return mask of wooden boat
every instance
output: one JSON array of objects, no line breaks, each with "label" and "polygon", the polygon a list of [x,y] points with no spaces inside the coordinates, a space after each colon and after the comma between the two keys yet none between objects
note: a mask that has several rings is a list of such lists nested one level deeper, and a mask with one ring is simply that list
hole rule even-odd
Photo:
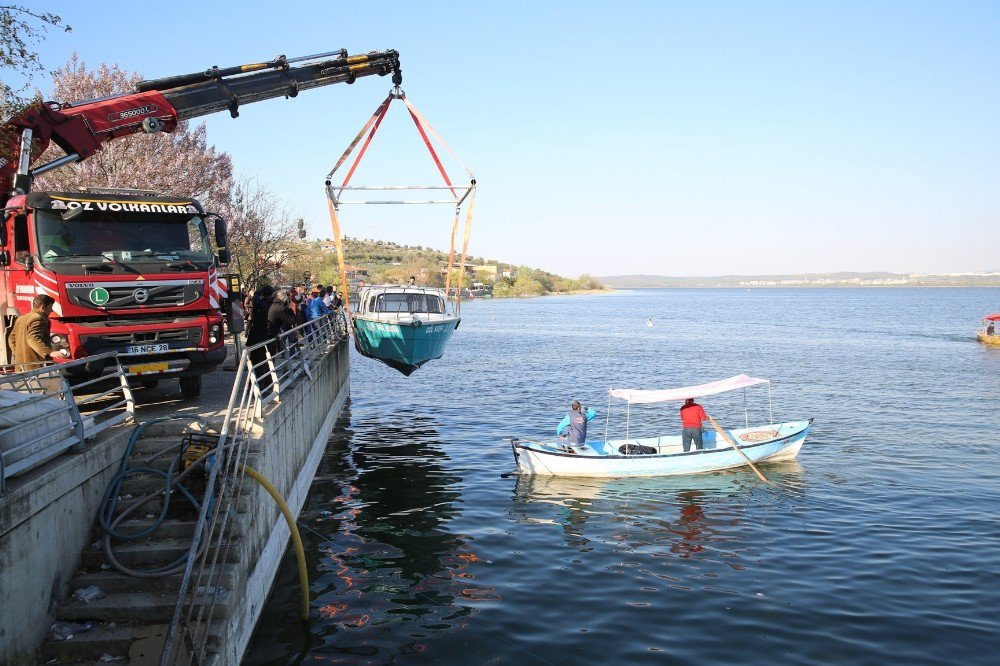
[{"label": "wooden boat", "polygon": [[[745,466],[747,458],[753,463],[794,459],[802,446],[812,423],[811,419],[752,427],[748,426],[728,432],[728,439],[709,429],[703,435],[703,449],[683,452],[680,434],[630,437],[626,425],[626,437],[620,439],[588,440],[585,444],[571,446],[559,441],[533,441],[511,438],[511,445],[519,473],[526,474],[602,477],[643,477],[700,474]],[[608,398],[624,399],[631,405],[684,400],[736,390],[763,383],[770,384],[768,380],[739,375],[727,379],[691,387],[652,391],[612,389]]]},{"label": "wooden boat", "polygon": [[460,318],[450,312],[442,290],[415,286],[380,285],[363,287],[360,292],[357,310],[352,317],[357,349],[365,356],[381,361],[407,376],[427,362],[442,357],[447,343],[460,323]]},{"label": "wooden boat", "polygon": [[983,328],[977,332],[977,340],[982,343],[989,345],[993,345],[1000,346],[1000,334],[995,331],[991,331],[991,325],[995,328],[996,324],[1000,324],[1000,313],[995,313],[985,316],[982,321]]}]

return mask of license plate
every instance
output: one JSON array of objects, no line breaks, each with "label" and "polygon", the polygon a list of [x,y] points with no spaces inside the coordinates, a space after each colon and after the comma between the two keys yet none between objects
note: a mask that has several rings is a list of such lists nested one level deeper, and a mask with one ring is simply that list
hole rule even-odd
[{"label": "license plate", "polygon": [[165,352],[169,351],[169,345],[166,343],[156,343],[158,344],[128,345],[126,348],[126,353],[133,354],[139,354]]},{"label": "license plate", "polygon": [[165,362],[153,363],[133,365],[128,366],[128,372],[131,374],[158,372],[166,372],[169,368],[169,364]]}]

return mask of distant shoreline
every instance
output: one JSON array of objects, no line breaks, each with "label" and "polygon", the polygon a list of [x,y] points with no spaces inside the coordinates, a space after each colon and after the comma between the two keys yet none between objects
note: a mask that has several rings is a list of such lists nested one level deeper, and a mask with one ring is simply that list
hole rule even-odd
[{"label": "distant shoreline", "polygon": [[662,289],[738,289],[743,290],[772,289],[829,289],[833,288],[872,289],[945,288],[1000,288],[1000,280],[996,283],[988,284],[964,284],[960,283],[952,284],[832,284],[789,284],[744,286],[746,285],[699,285],[695,284],[643,286],[619,286],[609,287],[609,291],[643,290]]}]

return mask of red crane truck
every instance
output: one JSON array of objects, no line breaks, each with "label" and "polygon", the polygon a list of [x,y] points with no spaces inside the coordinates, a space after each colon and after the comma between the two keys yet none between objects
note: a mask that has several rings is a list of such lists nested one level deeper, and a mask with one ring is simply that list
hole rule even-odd
[{"label": "red crane truck", "polygon": [[[140,82],[135,92],[66,105],[49,102],[33,105],[0,127],[0,185],[5,203],[0,223],[0,364],[9,364],[12,357],[7,340],[16,317],[28,312],[36,294],[47,294],[56,300],[51,320],[51,347],[68,350],[71,360],[114,350],[135,381],[150,385],[162,378],[177,377],[184,397],[200,395],[202,374],[218,366],[225,358],[222,309],[226,289],[218,268],[229,261],[225,222],[194,199],[169,197],[146,191],[101,189],[61,192],[32,191],[33,177],[65,164],[85,160],[109,141],[136,133],[171,132],[180,121],[228,109],[235,119],[241,105],[282,96],[293,97],[300,91],[372,75],[392,75],[394,86],[402,83],[398,53],[391,50],[351,56],[342,51],[290,59],[281,56],[271,61]],[[40,155],[52,141],[67,154],[48,163],[31,168],[32,155]],[[84,366],[89,377],[104,371],[97,363]],[[220,251],[213,254],[210,230]]]}]

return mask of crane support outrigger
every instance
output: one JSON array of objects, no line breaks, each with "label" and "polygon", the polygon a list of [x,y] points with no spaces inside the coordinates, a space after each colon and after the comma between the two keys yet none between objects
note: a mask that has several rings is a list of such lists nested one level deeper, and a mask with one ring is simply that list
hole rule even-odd
[{"label": "crane support outrigger", "polygon": [[[374,75],[390,76],[397,87],[402,81],[398,52],[390,50],[351,55],[342,50],[296,58],[277,57],[273,60],[139,82],[134,92],[81,102],[33,104],[0,127],[0,181],[5,203],[0,225],[0,363],[11,362],[6,337],[16,317],[27,312],[35,295],[44,293],[54,297],[51,346],[68,350],[73,360],[109,351],[119,352],[131,375],[153,384],[163,375],[179,377],[184,395],[198,395],[201,375],[225,359],[220,306],[225,287],[217,267],[228,262],[225,223],[216,215],[214,227],[218,256],[212,254],[206,223],[211,217],[195,199],[162,196],[149,192],[92,189],[73,192],[34,192],[33,178],[58,167],[88,159],[110,141],[140,133],[173,132],[178,122],[226,110],[235,118],[243,105],[279,97],[295,97],[302,91]],[[52,143],[58,145],[66,155],[32,168],[32,161]]]}]

